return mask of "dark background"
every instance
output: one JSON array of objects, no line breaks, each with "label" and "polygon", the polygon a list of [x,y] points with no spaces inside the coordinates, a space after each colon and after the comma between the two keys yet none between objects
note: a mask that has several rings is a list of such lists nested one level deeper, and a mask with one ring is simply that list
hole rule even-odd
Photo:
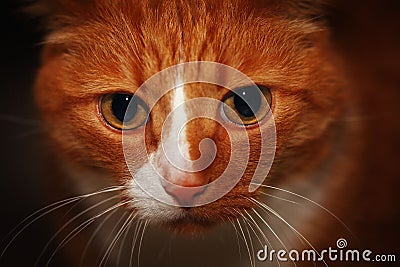
[{"label": "dark background", "polygon": [[[370,240],[384,240],[384,245],[398,252],[400,219],[399,210],[400,177],[399,173],[400,127],[400,1],[367,1],[337,1],[338,7],[333,13],[331,20],[334,30],[334,36],[338,48],[348,60],[350,64],[349,72],[360,81],[358,90],[364,90],[363,109],[384,114],[383,119],[373,120],[367,131],[369,145],[366,147],[365,170],[363,175],[370,181],[370,187],[365,187],[365,198],[359,201],[370,201],[381,200],[384,215],[366,210],[359,223],[370,224]],[[23,14],[15,0],[1,0],[1,4],[0,97],[0,163],[0,231],[0,252],[10,239],[6,236],[15,226],[30,214],[49,204],[42,192],[41,179],[41,170],[44,165],[43,154],[47,149],[42,139],[42,130],[35,107],[31,88],[39,62],[41,33],[38,29],[38,21]],[[0,266],[31,266],[54,231],[50,223],[45,219],[39,221],[18,237],[0,262]],[[63,266],[56,259],[53,266]]]},{"label": "dark background", "polygon": [[[1,244],[0,249],[1,251],[10,239],[5,236],[27,216],[48,204],[41,191],[40,178],[43,163],[41,152],[47,150],[41,139],[42,129],[34,105],[32,87],[37,67],[39,63],[41,32],[38,28],[37,20],[29,17],[22,12],[21,5],[16,1],[2,0],[0,4],[1,16],[0,85],[0,123],[1,127],[0,140],[0,235]],[[31,228],[18,237],[0,262],[0,266],[31,266],[52,234],[51,224],[45,220],[40,220],[39,223],[34,223]],[[58,261],[54,266],[62,266]]]}]

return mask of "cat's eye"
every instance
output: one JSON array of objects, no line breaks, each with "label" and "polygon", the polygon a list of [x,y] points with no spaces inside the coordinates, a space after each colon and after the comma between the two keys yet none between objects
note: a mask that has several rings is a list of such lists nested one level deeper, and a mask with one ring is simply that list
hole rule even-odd
[{"label": "cat's eye", "polygon": [[256,123],[263,119],[270,111],[272,96],[269,88],[261,85],[256,86],[248,86],[242,87],[229,93],[224,100],[223,111],[226,118],[230,121],[237,124],[248,126]]},{"label": "cat's eye", "polygon": [[138,97],[131,94],[116,93],[114,94],[108,94],[102,97],[100,104],[101,106],[101,112],[104,118],[109,125],[117,129],[122,130],[131,130],[141,126],[145,124],[148,118],[149,113],[146,106],[142,100]]}]

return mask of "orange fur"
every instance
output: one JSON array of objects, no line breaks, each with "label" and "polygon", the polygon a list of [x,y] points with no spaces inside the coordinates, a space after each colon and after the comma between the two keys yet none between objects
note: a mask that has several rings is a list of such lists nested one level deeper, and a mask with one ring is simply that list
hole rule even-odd
[{"label": "orange fur", "polygon": [[[121,132],[109,128],[102,119],[98,109],[99,100],[102,95],[115,92],[135,93],[141,84],[154,74],[181,61],[214,61],[234,67],[247,75],[255,82],[270,87],[273,97],[272,109],[277,131],[277,151],[274,164],[266,183],[294,185],[300,183],[309,184],[310,191],[316,188],[322,192],[334,186],[331,179],[341,182],[346,177],[344,173],[334,174],[335,166],[343,166],[342,157],[337,155],[338,150],[347,151],[342,144],[347,140],[337,140],[343,130],[337,122],[347,109],[348,90],[333,62],[328,48],[329,32],[322,21],[308,20],[319,12],[319,8],[305,8],[294,1],[207,1],[203,0],[189,1],[170,0],[162,1],[60,1],[46,1],[40,10],[47,15],[50,32],[46,39],[42,64],[36,84],[37,102],[49,127],[49,134],[62,162],[66,162],[74,168],[112,175],[114,184],[123,184],[132,178],[124,162],[121,140]],[[254,205],[247,197],[261,198],[260,190],[249,194],[248,186],[255,169],[259,155],[260,132],[258,128],[249,128],[251,155],[245,174],[235,188],[220,200],[205,206],[193,208],[189,219],[167,224],[177,231],[190,231],[197,228],[206,229],[211,225],[239,216],[238,212],[251,209]],[[216,141],[218,151],[216,159],[210,167],[199,174],[211,181],[224,171],[230,152],[229,139],[226,132],[217,124],[204,119],[189,124],[189,142],[193,148],[198,146],[199,141],[207,137]],[[146,126],[149,130],[149,150],[153,150],[160,141],[161,124],[170,111],[169,96],[165,95],[152,111],[150,121]],[[221,100],[228,91],[213,85],[191,84],[185,88],[190,98],[209,97]],[[196,149],[191,149],[191,156],[195,159],[200,155]],[[318,172],[326,170],[329,176],[324,175],[318,180]],[[323,198],[323,203],[331,203],[332,199]],[[139,95],[144,101],[152,96]],[[137,157],[142,157],[143,151],[136,151]],[[306,219],[295,222],[307,224]],[[138,135],[137,142],[144,138]]]}]

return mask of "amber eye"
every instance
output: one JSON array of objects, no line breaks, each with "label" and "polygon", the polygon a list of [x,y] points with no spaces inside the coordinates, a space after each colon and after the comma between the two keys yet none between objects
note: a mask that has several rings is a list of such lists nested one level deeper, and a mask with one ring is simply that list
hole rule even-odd
[{"label": "amber eye", "polygon": [[229,93],[225,98],[223,107],[223,111],[226,118],[232,122],[237,124],[244,125],[251,125],[256,123],[263,118],[269,113],[272,97],[270,90],[267,87],[258,85],[259,86],[248,86],[242,87]]},{"label": "amber eye", "polygon": [[117,129],[124,130],[129,130],[134,129],[146,123],[149,114],[145,104],[139,97],[129,94],[118,93],[114,94],[108,94],[102,97],[101,102],[101,112],[104,118],[108,124]]}]

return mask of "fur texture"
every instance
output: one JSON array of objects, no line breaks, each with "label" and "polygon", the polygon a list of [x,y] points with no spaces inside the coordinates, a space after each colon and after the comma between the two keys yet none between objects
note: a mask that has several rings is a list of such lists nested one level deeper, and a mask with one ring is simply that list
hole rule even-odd
[{"label": "fur texture", "polygon": [[[121,132],[107,126],[98,110],[99,99],[105,94],[121,92],[134,94],[141,84],[157,72],[181,62],[210,61],[222,63],[238,69],[257,83],[271,88],[273,102],[272,109],[277,131],[277,147],[275,161],[265,184],[293,190],[314,200],[331,209],[339,217],[348,211],[326,192],[353,187],[348,179],[353,165],[345,160],[358,152],[357,143],[346,139],[354,129],[346,128],[339,120],[351,111],[347,102],[351,97],[334,60],[328,43],[330,35],[323,18],[323,3],[312,4],[308,1],[207,1],[203,0],[187,1],[172,0],[152,1],[121,0],[115,1],[59,1],[43,1],[34,9],[46,17],[49,33],[45,41],[43,61],[35,87],[37,102],[49,127],[49,136],[62,165],[76,173],[89,172],[95,177],[106,176],[109,183],[116,185],[130,185],[133,180],[124,162]],[[126,208],[131,212],[139,214],[140,219],[163,224],[178,232],[202,232],[211,226],[239,218],[256,207],[251,197],[274,207],[282,214],[290,215],[289,222],[309,235],[313,243],[333,242],[334,231],[345,232],[326,212],[301,199],[296,199],[304,205],[303,209],[281,205],[277,199],[265,197],[262,188],[252,194],[247,191],[259,157],[260,128],[249,128],[251,154],[245,174],[234,189],[218,201],[192,209],[183,215],[178,208],[169,207],[152,200],[138,190],[120,192],[123,199],[132,201]],[[219,125],[205,119],[188,125],[190,154],[194,160],[198,155],[197,147],[201,139],[210,138],[216,142],[218,152],[214,163],[198,175],[212,180],[224,171],[230,152],[229,138]],[[149,136],[137,136],[137,142],[147,138],[149,151],[154,151],[160,142],[161,126],[171,108],[171,95],[167,94],[153,109],[147,125]],[[228,91],[213,85],[191,84],[184,87],[187,98],[210,97],[220,101]],[[289,234],[284,230],[276,230],[279,236],[289,235],[286,241],[294,246],[301,246],[293,232]],[[332,230],[332,235],[320,237],[328,229]],[[146,102],[152,94],[139,96]],[[143,151],[135,151],[138,158],[143,157]]]}]

